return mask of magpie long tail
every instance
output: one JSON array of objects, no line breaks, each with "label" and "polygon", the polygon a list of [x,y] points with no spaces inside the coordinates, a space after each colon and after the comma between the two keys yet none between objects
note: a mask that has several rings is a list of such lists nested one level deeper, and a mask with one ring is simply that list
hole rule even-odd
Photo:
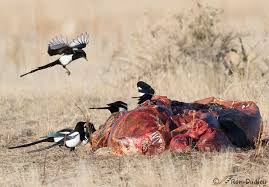
[{"label": "magpie long tail", "polygon": [[49,149],[56,146],[61,144],[63,142],[56,142],[56,143],[49,146],[34,150],[26,152],[28,153],[32,153],[42,151],[48,149]]},{"label": "magpie long tail", "polygon": [[16,146],[8,147],[8,149],[13,149],[25,147],[31,146],[39,143],[45,142],[49,142],[53,141],[53,138],[49,137],[49,138],[42,139],[37,141],[35,141],[31,143],[20,145]]},{"label": "magpie long tail", "polygon": [[92,108],[88,108],[91,109],[109,109],[111,107],[90,107]]},{"label": "magpie long tail", "polygon": [[50,63],[43,66],[41,66],[31,71],[21,75],[19,76],[22,77],[29,74],[33,73],[40,70],[55,66],[56,65],[60,64],[60,61],[58,60],[55,61]]}]

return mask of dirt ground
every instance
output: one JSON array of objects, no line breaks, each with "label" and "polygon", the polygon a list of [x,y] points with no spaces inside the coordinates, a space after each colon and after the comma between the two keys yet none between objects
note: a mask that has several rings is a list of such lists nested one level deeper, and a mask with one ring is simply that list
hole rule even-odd
[{"label": "dirt ground", "polygon": [[[186,186],[211,186],[215,178],[223,179],[228,175],[235,175],[234,180],[244,180],[248,179],[255,180],[258,178],[268,180],[269,155],[269,151],[268,147],[259,151],[259,156],[255,158],[256,151],[241,152],[227,151],[219,153],[182,153],[172,154],[167,152],[156,156],[141,156],[137,155],[122,157],[112,156],[112,152],[107,148],[103,148],[92,153],[88,146],[79,146],[75,152],[71,152],[65,148],[60,148],[56,147],[46,151],[34,153],[27,153],[27,151],[36,149],[46,145],[38,145],[31,147],[13,150],[8,150],[7,146],[15,145],[33,141],[46,134],[48,131],[60,129],[66,127],[72,127],[75,122],[84,118],[74,104],[70,104],[64,97],[52,98],[17,99],[13,100],[1,99],[1,108],[4,112],[1,116],[1,130],[0,154],[1,186],[57,186],[61,185],[66,186]],[[94,120],[96,125],[109,116],[109,112],[98,112],[94,111],[87,114],[90,116],[98,116],[99,120]],[[80,98],[75,98],[73,103],[78,103],[82,108],[86,108],[87,104],[79,102]],[[62,109],[53,108],[57,105],[63,107]],[[89,103],[97,102],[90,100]]]}]

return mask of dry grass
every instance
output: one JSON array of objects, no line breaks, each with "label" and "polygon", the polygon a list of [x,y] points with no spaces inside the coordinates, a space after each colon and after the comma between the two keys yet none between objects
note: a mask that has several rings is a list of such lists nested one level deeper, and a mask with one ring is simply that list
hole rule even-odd
[{"label": "dry grass", "polygon": [[[25,149],[9,151],[6,146],[27,142],[43,136],[49,131],[74,126],[75,122],[84,118],[75,105],[79,105],[90,117],[92,122],[98,126],[108,117],[109,113],[105,111],[87,111],[87,107],[101,105],[116,100],[122,100],[130,103],[131,109],[137,103],[129,97],[137,95],[135,85],[138,79],[142,79],[152,84],[158,94],[167,96],[171,98],[187,102],[210,96],[241,100],[255,100],[260,108],[264,123],[263,138],[269,136],[268,119],[269,110],[268,95],[269,87],[268,62],[267,19],[269,15],[264,9],[268,4],[265,0],[262,4],[247,3],[243,1],[220,3],[205,2],[225,9],[223,10],[198,5],[194,2],[182,0],[136,2],[115,0],[110,2],[80,0],[79,4],[75,1],[58,1],[51,5],[44,1],[25,0],[19,1],[1,1],[0,22],[0,54],[1,58],[0,91],[0,127],[0,186],[174,186],[212,186],[214,177],[221,179],[228,175],[236,175],[234,179],[261,178],[269,180],[269,151],[267,147],[247,152],[235,152],[176,154],[165,153],[161,155],[149,157],[137,156],[120,157],[106,156],[109,151],[105,148],[92,155],[87,148],[80,146],[75,154],[65,149],[54,149],[50,152],[27,154]],[[69,78],[60,67],[37,73],[19,79],[18,75],[38,65],[44,64],[52,60],[46,53],[47,42],[51,37],[61,34],[71,37],[85,30],[92,34],[92,42],[87,49],[89,62],[79,61],[70,66],[72,74]],[[226,53],[232,48],[237,49],[236,55]],[[78,13],[70,14],[75,6]],[[240,36],[244,42],[242,46],[239,40]],[[241,51],[243,45],[245,52]],[[249,20],[245,24],[244,19]]]}]

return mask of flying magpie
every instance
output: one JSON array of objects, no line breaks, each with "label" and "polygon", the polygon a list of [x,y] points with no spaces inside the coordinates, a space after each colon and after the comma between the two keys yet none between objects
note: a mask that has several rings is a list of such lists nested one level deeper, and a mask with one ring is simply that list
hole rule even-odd
[{"label": "flying magpie", "polygon": [[66,66],[73,61],[80,58],[85,58],[87,61],[87,56],[84,50],[83,50],[89,42],[89,37],[88,33],[84,33],[79,36],[71,42],[70,41],[69,43],[67,39],[59,38],[57,37],[51,40],[48,45],[48,53],[50,56],[57,55],[62,55],[62,56],[53,62],[50,63],[43,66],[41,66],[31,71],[21,75],[19,76],[22,77],[28,74],[33,73],[40,70],[52,67],[56,65],[62,65],[63,68],[66,69],[67,74],[70,75],[71,73],[67,68]]},{"label": "flying magpie", "polygon": [[153,88],[148,84],[142,81],[138,81],[137,84],[138,91],[140,95],[139,97],[131,97],[134,98],[138,98],[138,104],[141,104],[147,100],[151,100],[151,99],[153,96],[155,92]]},{"label": "flying magpie", "polygon": [[48,135],[44,137],[41,137],[42,139],[35,141],[31,143],[21,145],[10,147],[8,148],[11,149],[26,147],[30,146],[44,142],[55,142],[52,145],[28,152],[35,152],[40,151],[51,148],[58,145],[61,146],[65,146],[71,150],[69,151],[74,151],[76,146],[80,144],[80,143],[85,144],[88,142],[89,136],[86,129],[87,128],[86,123],[87,122],[83,122],[79,121],[76,125],[74,129],[65,128],[56,132],[52,132],[48,133]]},{"label": "flying magpie", "polygon": [[112,113],[123,111],[127,111],[128,110],[128,106],[127,103],[121,101],[117,101],[112,103],[107,104],[107,107],[92,107],[88,109],[107,109]]}]

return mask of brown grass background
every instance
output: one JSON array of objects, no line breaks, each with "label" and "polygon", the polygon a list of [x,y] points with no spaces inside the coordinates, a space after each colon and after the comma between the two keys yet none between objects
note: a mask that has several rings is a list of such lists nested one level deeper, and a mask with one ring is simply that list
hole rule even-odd
[{"label": "brown grass background", "polygon": [[[97,127],[105,121],[109,114],[105,111],[87,111],[88,107],[101,105],[118,99],[130,103],[130,108],[134,107],[136,102],[129,97],[137,95],[135,84],[140,79],[147,81],[155,88],[157,93],[175,99],[188,102],[202,98],[212,96],[238,100],[255,100],[260,108],[265,126],[263,136],[268,137],[269,132],[267,123],[269,111],[268,84],[268,74],[262,77],[260,72],[269,68],[265,65],[268,57],[269,3],[265,0],[254,1],[234,0],[210,0],[198,1],[204,6],[214,7],[222,10],[219,27],[215,29],[220,33],[238,32],[242,37],[249,56],[252,60],[247,70],[247,75],[241,76],[236,74],[229,76],[209,64],[215,63],[208,60],[207,65],[194,62],[200,59],[200,52],[195,59],[180,55],[179,64],[174,64],[166,71],[142,72],[138,66],[163,64],[162,58],[165,54],[162,49],[173,46],[173,39],[170,46],[166,36],[176,33],[174,15],[185,15],[183,20],[192,19],[198,11],[197,1],[177,0],[119,1],[86,0],[74,1],[60,0],[54,1],[36,0],[0,0],[0,63],[1,67],[0,80],[0,172],[0,186],[166,186],[210,186],[215,177],[222,178],[227,175],[235,174],[240,179],[255,179],[259,177],[269,181],[269,165],[268,148],[260,149],[256,158],[257,151],[239,152],[176,154],[166,153],[162,155],[150,157],[135,156],[121,157],[108,156],[109,150],[103,149],[93,155],[87,148],[80,146],[75,154],[63,149],[54,149],[50,152],[27,154],[26,149],[7,151],[7,146],[31,141],[45,135],[48,131],[74,126],[75,122],[84,118],[75,105],[79,105]],[[35,67],[52,61],[55,57],[49,57],[46,52],[48,41],[55,36],[63,35],[72,38],[87,30],[92,40],[86,49],[89,61],[78,60],[70,65],[71,76],[67,76],[61,66],[41,71],[20,79],[19,75]],[[159,27],[163,33],[156,42],[148,33]],[[191,63],[181,64],[181,61]],[[177,51],[171,54],[178,55]],[[182,34],[188,34],[182,30]]]}]

